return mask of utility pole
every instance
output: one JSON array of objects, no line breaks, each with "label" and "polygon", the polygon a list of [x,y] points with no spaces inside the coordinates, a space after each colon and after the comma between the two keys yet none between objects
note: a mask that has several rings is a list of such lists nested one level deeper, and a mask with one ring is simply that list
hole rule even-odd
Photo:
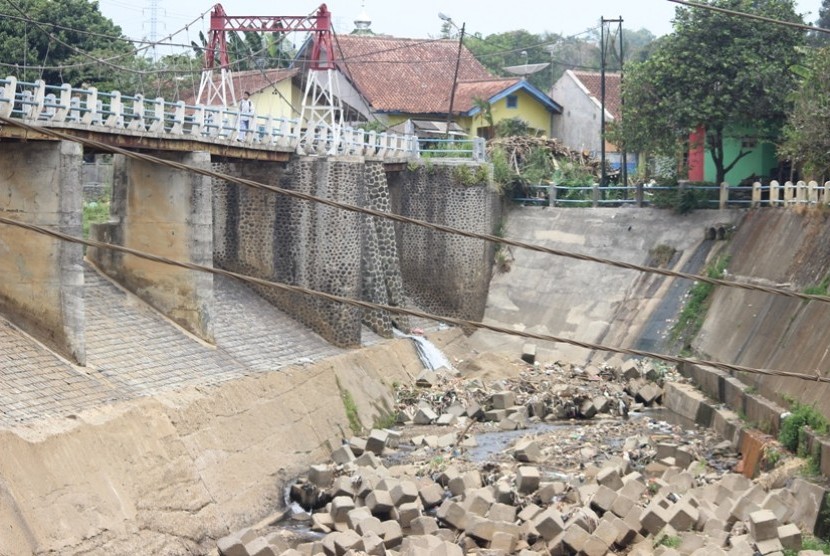
[{"label": "utility pole", "polygon": [[603,187],[607,185],[606,156],[606,138],[605,140],[606,130],[605,106],[606,104],[606,68],[607,64],[606,23],[619,23],[620,42],[622,39],[621,26],[623,21],[621,17],[614,19],[607,19],[603,17],[601,19],[601,118],[601,177],[600,186]]},{"label": "utility pole", "polygon": [[453,120],[452,115],[458,75],[465,31],[466,22],[462,22],[462,26],[460,30],[458,49],[454,73],[448,111],[447,120],[446,138],[450,139],[450,128]]}]

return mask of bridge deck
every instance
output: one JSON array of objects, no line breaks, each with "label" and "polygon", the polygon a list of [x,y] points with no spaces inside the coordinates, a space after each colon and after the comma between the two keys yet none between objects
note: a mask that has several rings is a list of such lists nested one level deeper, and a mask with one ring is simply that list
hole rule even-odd
[{"label": "bridge deck", "polygon": [[[153,395],[177,388],[218,383],[248,374],[273,370],[308,359],[317,360],[343,352],[280,311],[268,305],[252,291],[231,280],[216,276],[216,347],[210,346],[186,334],[133,296],[116,286],[92,269],[86,268],[85,281],[87,367],[79,367],[66,362],[0,318],[0,427],[52,416],[64,416],[109,402]],[[364,345],[382,341],[379,337],[364,330]]]}]

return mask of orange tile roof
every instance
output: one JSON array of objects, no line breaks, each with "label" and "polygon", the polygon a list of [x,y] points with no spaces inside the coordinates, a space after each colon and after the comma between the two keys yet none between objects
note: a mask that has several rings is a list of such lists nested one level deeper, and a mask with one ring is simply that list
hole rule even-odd
[{"label": "orange tile roof", "polygon": [[[336,37],[335,48],[338,54],[337,64],[341,71],[349,77],[376,112],[399,112],[417,114],[446,114],[449,107],[450,94],[458,55],[458,41],[445,39],[433,40],[395,38],[383,36],[363,36],[348,35]],[[492,80],[496,78],[464,47],[461,52],[457,82]],[[452,112],[459,112],[472,106],[470,100],[460,102],[458,96],[461,90],[459,86]]]},{"label": "orange tile roof", "polygon": [[[280,69],[248,70],[232,73],[232,80],[235,97],[237,101],[241,101],[243,92],[247,91],[253,94],[275,85],[281,81],[288,79],[297,74],[299,70],[295,68],[289,69],[282,68]],[[192,92],[182,97],[186,104],[191,105],[195,103],[195,94]],[[221,75],[220,70],[216,69],[213,75],[213,83],[217,85],[220,83]],[[220,104],[216,102],[213,104]]]},{"label": "orange tile roof", "polygon": [[[606,73],[606,84],[605,105],[606,109],[615,119],[619,119],[620,115],[621,100],[620,89],[620,74],[616,73]],[[588,90],[599,102],[601,99],[601,73],[592,72],[572,71],[574,75]]]},{"label": "orange tile roof", "polygon": [[466,112],[474,107],[474,100],[477,98],[488,100],[492,97],[519,82],[519,78],[498,78],[482,81],[469,81],[458,83],[456,91],[453,110],[455,112]]}]

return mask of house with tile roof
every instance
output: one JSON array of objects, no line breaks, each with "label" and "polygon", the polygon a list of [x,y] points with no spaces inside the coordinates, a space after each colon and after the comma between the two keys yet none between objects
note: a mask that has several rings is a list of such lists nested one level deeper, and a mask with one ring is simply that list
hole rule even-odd
[{"label": "house with tile roof", "polygon": [[[551,96],[564,107],[562,115],[554,121],[553,135],[570,148],[587,152],[594,156],[599,157],[602,147],[601,131],[602,99],[601,89],[602,85],[601,73],[567,70],[554,85],[551,91]],[[620,73],[606,73],[605,94],[605,120],[607,125],[620,118],[621,108]],[[619,167],[622,155],[616,145],[606,142],[606,158],[611,167]],[[629,163],[637,158],[633,156],[628,159]]]},{"label": "house with tile roof", "polygon": [[[452,95],[452,133],[489,136],[493,133],[489,122],[478,106],[477,99],[486,101],[495,124],[505,118],[520,117],[540,135],[550,135],[554,117],[561,112],[561,107],[543,92],[526,81],[516,78],[505,79],[494,76],[463,46],[460,51],[458,41],[445,39],[433,40],[394,38],[389,36],[356,34],[337,37],[335,43],[336,63],[341,79],[339,85],[347,119],[353,124],[376,121],[397,131],[430,129],[439,134],[446,133],[446,124]],[[301,50],[298,60],[305,59]]]},{"label": "house with tile roof", "polygon": [[[245,91],[250,92],[255,114],[265,116],[270,115],[275,118],[290,119],[299,119],[303,96],[303,92],[296,78],[299,72],[298,68],[263,69],[239,71],[232,73],[233,95],[236,100],[237,106]],[[195,104],[195,92],[181,98],[189,105]],[[221,78],[217,71],[213,78],[217,87]],[[216,100],[214,104],[219,105],[220,101]]]}]

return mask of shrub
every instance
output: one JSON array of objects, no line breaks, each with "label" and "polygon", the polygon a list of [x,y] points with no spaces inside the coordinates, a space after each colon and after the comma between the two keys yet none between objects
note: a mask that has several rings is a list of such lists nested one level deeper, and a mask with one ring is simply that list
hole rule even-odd
[{"label": "shrub", "polygon": [[802,445],[804,441],[802,432],[804,427],[808,426],[818,434],[823,434],[827,432],[828,428],[828,421],[814,406],[802,404],[796,402],[792,405],[790,415],[785,418],[782,422],[779,434],[779,441],[790,451],[803,454],[804,450]]}]

